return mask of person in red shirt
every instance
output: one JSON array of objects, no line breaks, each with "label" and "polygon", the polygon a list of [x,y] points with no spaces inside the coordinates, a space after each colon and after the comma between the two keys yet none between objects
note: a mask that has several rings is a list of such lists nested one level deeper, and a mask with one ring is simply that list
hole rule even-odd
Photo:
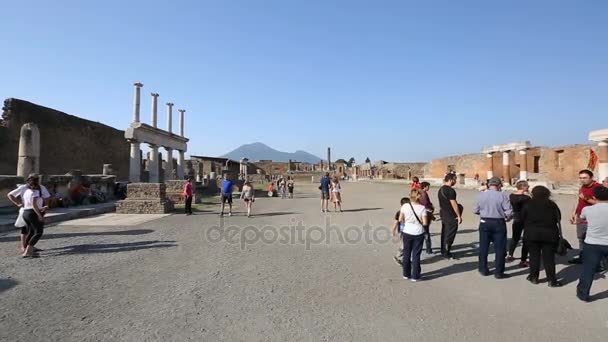
[{"label": "person in red shirt", "polygon": [[185,198],[185,214],[188,215],[192,215],[192,208],[191,208],[193,196],[192,183],[193,179],[191,176],[186,183],[185,182],[183,195]]},{"label": "person in red shirt", "polygon": [[582,251],[584,247],[584,241],[587,228],[587,224],[586,220],[580,218],[583,208],[595,204],[595,200],[593,196],[593,189],[603,185],[594,180],[594,175],[592,171],[586,169],[579,172],[579,179],[581,186],[578,195],[578,203],[575,210],[572,215],[570,222],[576,224],[577,238],[579,241],[579,256],[569,260],[570,263],[579,264],[582,262]]},{"label": "person in red shirt", "polygon": [[421,185],[418,177],[414,176],[412,179],[411,189],[422,189],[422,187]]}]

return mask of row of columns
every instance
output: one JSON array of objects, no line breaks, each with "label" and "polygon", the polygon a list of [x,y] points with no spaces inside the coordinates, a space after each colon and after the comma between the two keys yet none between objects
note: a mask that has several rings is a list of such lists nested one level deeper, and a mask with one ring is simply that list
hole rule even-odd
[{"label": "row of columns", "polygon": [[[507,183],[511,184],[510,173],[510,150],[506,151],[502,151],[502,159],[503,177]],[[522,149],[518,151],[520,158],[520,173],[519,180],[528,180],[527,161],[527,149]],[[493,157],[495,152],[491,152],[486,154],[487,160],[487,179],[494,177],[494,166]]]},{"label": "row of columns", "polygon": [[[130,140],[130,170],[129,179],[132,183],[141,181],[141,165],[140,142],[135,140]],[[155,183],[160,182],[158,153],[159,146],[152,144],[148,144],[151,150],[149,164],[149,181]],[[136,82],[134,85],[134,94],[133,123],[140,123],[140,102],[142,83]],[[173,178],[173,148],[165,147],[167,161],[165,171],[165,180],[169,180]],[[151,109],[151,123],[152,127],[157,128],[158,93],[151,93],[152,100]],[[184,179],[185,151],[178,151],[176,175],[178,179]],[[166,103],[167,109],[167,131],[172,134],[172,112],[174,104],[170,102]],[[179,108],[179,135],[184,137],[184,118],[185,110]]]}]

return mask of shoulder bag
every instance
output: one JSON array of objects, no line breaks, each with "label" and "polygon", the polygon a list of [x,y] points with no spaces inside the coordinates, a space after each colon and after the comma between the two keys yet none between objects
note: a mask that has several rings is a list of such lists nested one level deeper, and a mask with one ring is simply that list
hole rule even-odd
[{"label": "shoulder bag", "polygon": [[568,241],[563,237],[562,231],[561,220],[561,216],[557,210],[557,216],[558,220],[557,224],[559,237],[557,246],[556,250],[556,254],[563,256],[567,254],[568,249],[572,249],[572,247]]}]

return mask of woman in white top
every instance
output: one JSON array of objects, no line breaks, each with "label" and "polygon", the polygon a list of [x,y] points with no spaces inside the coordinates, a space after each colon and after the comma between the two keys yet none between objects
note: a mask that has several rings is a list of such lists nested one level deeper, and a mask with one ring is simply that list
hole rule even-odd
[{"label": "woman in white top", "polygon": [[44,220],[43,216],[46,209],[43,205],[43,201],[38,175],[30,175],[27,180],[28,187],[22,195],[24,212],[23,213],[23,218],[26,223],[28,230],[25,241],[26,247],[22,256],[25,258],[34,257],[38,257],[38,255],[35,251],[34,247],[41,237],[43,233]]},{"label": "woman in white top", "polygon": [[422,251],[425,233],[424,226],[428,224],[427,220],[426,209],[424,206],[419,204],[419,200],[422,194],[420,189],[412,189],[410,193],[410,203],[405,203],[401,208],[399,220],[401,224],[401,230],[403,241],[403,278],[415,282],[419,280],[421,276],[420,256]]},{"label": "woman in white top", "polygon": [[332,181],[331,186],[332,201],[334,205],[334,211],[337,211],[338,207],[340,212],[342,212],[341,203],[341,187],[338,176],[335,176]]},{"label": "woman in white top", "polygon": [[254,193],[254,189],[251,183],[252,182],[247,181],[243,186],[241,193],[241,199],[243,199],[246,205],[247,211],[247,217],[251,217],[251,211],[252,205],[255,200]]}]

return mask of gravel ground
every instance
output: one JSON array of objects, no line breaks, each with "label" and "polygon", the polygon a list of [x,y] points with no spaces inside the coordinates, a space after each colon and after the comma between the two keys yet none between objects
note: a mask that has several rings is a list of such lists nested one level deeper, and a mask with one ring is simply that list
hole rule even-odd
[{"label": "gravel ground", "polygon": [[[455,243],[459,260],[450,261],[427,255],[423,264],[423,282],[412,283],[401,278],[401,270],[391,259],[398,245],[384,235],[406,187],[393,184],[347,183],[343,185],[344,212],[322,214],[315,185],[297,184],[297,199],[259,198],[253,211],[258,215],[248,219],[240,201],[236,201],[235,216],[220,219],[216,213],[202,212],[192,216],[174,215],[139,224],[113,217],[114,225],[49,226],[38,247],[45,249],[40,259],[22,259],[18,257],[15,233],[0,236],[0,341],[77,341],[326,340],[371,340],[488,341],[605,341],[608,337],[608,283],[605,278],[595,281],[592,292],[597,300],[587,304],[576,300],[575,289],[580,268],[566,264],[566,258],[558,258],[558,272],[567,286],[553,289],[543,284],[535,286],[525,281],[526,272],[513,263],[507,265],[512,278],[498,281],[491,277],[483,278],[476,273],[476,219],[468,214]],[[461,190],[459,196],[468,212],[471,208],[476,192]],[[570,212],[574,197],[555,196],[563,211]],[[567,239],[576,242],[574,228],[565,223]],[[434,223],[431,229],[438,234],[440,224]],[[437,245],[439,235],[432,238]]]}]

